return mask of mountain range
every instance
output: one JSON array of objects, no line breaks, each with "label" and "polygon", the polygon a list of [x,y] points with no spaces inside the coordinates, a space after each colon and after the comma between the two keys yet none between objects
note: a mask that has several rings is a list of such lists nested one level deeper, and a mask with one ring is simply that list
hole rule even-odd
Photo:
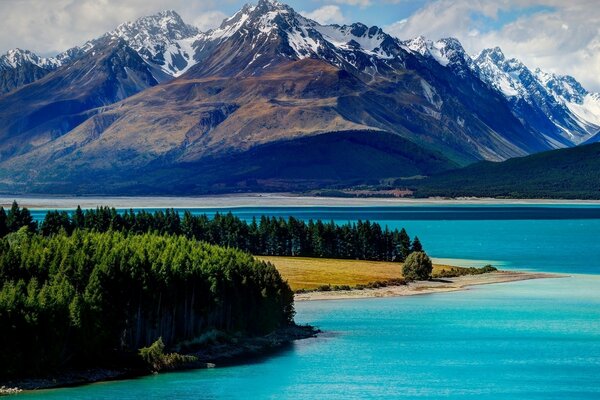
[{"label": "mountain range", "polygon": [[27,50],[12,50],[0,57],[0,190],[14,192],[113,194],[190,194],[258,190],[301,190],[327,186],[345,186],[440,173],[482,160],[494,161],[600,141],[600,94],[589,92],[573,78],[530,69],[517,59],[507,58],[499,48],[487,49],[471,57],[455,38],[430,41],[422,37],[402,41],[377,28],[357,23],[350,25],[322,25],[295,12],[291,7],[273,0],[261,0],[255,5],[247,5],[216,28],[205,33],[185,23],[175,11],[166,11],[118,26],[115,30],[55,56],[44,59]]}]

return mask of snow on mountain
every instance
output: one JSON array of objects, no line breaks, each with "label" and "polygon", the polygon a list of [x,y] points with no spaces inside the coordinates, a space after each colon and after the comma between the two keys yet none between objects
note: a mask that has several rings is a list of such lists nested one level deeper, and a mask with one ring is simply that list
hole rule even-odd
[{"label": "snow on mountain", "polygon": [[419,54],[422,56],[432,58],[443,66],[455,69],[459,73],[464,74],[467,69],[471,70],[475,68],[472,58],[466,52],[459,41],[454,38],[443,38],[436,41],[427,40],[423,35],[418,37],[402,42],[405,47],[413,53]]},{"label": "snow on mountain", "polygon": [[[297,13],[290,7],[275,0],[259,0],[256,5],[247,4],[215,29],[205,32],[185,23],[175,11],[169,10],[119,25],[115,30],[51,58],[43,58],[25,50],[15,49],[0,57],[0,70],[12,71],[0,88],[5,92],[40,78],[47,72],[77,60],[110,40],[122,40],[152,67],[153,74],[159,82],[181,75],[211,56],[216,65],[207,66],[206,73],[218,71],[221,66],[235,59],[247,74],[255,74],[275,63],[278,58],[297,59],[311,58],[320,59],[341,68],[372,76],[394,73],[405,68],[407,53],[431,59],[463,78],[474,76],[504,96],[512,106],[514,115],[550,137],[546,128],[553,127],[569,142],[576,144],[583,142],[600,130],[600,95],[589,93],[572,77],[546,73],[538,69],[534,73],[518,59],[505,57],[500,48],[485,49],[474,58],[468,55],[458,40],[449,37],[432,41],[422,36],[402,42],[375,26],[371,27],[358,23],[350,25],[322,25]],[[28,71],[19,71],[24,64],[30,67]],[[221,52],[220,57],[212,57],[216,52]]]},{"label": "snow on mountain", "polygon": [[588,92],[575,78],[567,75],[559,75],[545,72],[539,69],[535,69],[535,74],[538,79],[558,101],[569,109],[582,127],[592,133],[597,132],[600,128],[600,94]]},{"label": "snow on mountain", "polygon": [[28,50],[16,49],[10,50],[5,54],[0,57],[0,70],[12,68],[17,68],[27,63],[32,64],[45,69],[54,69],[60,64],[55,58],[43,58]]},{"label": "snow on mountain", "polygon": [[324,26],[316,25],[314,27],[323,37],[326,40],[337,48],[352,51],[358,48],[367,54],[385,59],[393,58],[394,54],[387,51],[384,45],[388,41],[390,37],[377,27],[369,27],[363,24],[357,23],[356,24],[339,26],[335,25]]},{"label": "snow on mountain", "polygon": [[514,114],[537,128],[557,147],[564,146],[549,134],[548,129],[555,130],[569,143],[576,144],[582,143],[600,130],[600,95],[588,93],[573,77],[551,74],[538,69],[533,72],[517,58],[507,58],[499,47],[485,49],[473,58],[467,54],[458,40],[450,38],[431,41],[422,36],[402,42],[408,51],[434,60],[441,65],[452,69],[462,75],[467,67],[485,83],[504,96],[512,105]]},{"label": "snow on mountain", "polygon": [[553,96],[558,99],[567,102],[581,102],[588,93],[588,91],[582,87],[582,85],[571,76],[563,76],[545,72],[538,68],[534,72],[534,73],[539,82],[546,87]]},{"label": "snow on mountain", "polygon": [[563,136],[568,139],[574,144],[578,144],[587,140],[592,135],[598,132],[600,125],[600,111],[596,98],[583,88],[581,84],[572,77],[546,73],[538,68],[533,72],[519,60],[515,58],[506,59],[500,48],[484,49],[474,60],[479,70],[481,79],[505,95],[509,100],[516,101],[521,100],[541,110],[552,123],[563,132]]},{"label": "snow on mountain", "polygon": [[0,57],[0,95],[9,92],[29,83],[36,81],[55,69],[60,65],[59,61],[53,58],[44,58],[39,56],[28,50],[12,49]]},{"label": "snow on mountain", "polygon": [[166,73],[173,76],[179,76],[193,64],[193,53],[192,45],[195,36],[199,34],[199,29],[185,23],[176,11],[168,10],[154,15],[143,17],[135,21],[122,24],[113,31],[109,32],[106,36],[123,39],[144,59],[150,63],[158,66]]},{"label": "snow on mountain", "polygon": [[[194,45],[196,51],[194,59],[198,62],[210,56],[221,43],[234,41],[237,45],[229,49],[229,63],[235,57],[248,64],[247,73],[256,73],[267,66],[276,64],[277,58],[296,59],[314,58],[321,59],[339,67],[345,67],[371,75],[398,67],[402,64],[392,65],[401,61],[405,53],[398,40],[386,34],[379,27],[368,27],[360,23],[349,25],[322,25],[297,13],[289,6],[274,0],[259,0],[256,5],[247,5],[231,17],[223,21],[220,27],[199,35]],[[239,53],[252,50],[252,55]]]},{"label": "snow on mountain", "polygon": [[[114,30],[105,34],[98,38],[67,50],[54,57],[42,58],[27,50],[15,49],[0,57],[0,70],[11,69],[17,69],[28,63],[47,70],[52,70],[75,61],[84,55],[95,50],[98,45],[106,43],[107,39],[113,41],[122,39],[149,64],[168,76],[179,76],[194,64],[194,51],[193,44],[199,32],[197,28],[186,24],[178,14],[170,9],[150,16],[143,17],[135,21],[121,24]],[[161,81],[166,77],[157,77]]]}]

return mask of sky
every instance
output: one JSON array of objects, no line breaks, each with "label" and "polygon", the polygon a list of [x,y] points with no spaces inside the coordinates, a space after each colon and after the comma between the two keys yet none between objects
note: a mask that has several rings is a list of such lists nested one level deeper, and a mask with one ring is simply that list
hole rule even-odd
[{"label": "sky", "polygon": [[[507,56],[519,58],[532,69],[539,67],[546,71],[574,76],[589,90],[600,92],[600,13],[599,0],[289,0],[285,2],[304,15],[323,23],[345,23],[360,22],[381,27],[389,33],[402,39],[407,39],[421,35],[433,40],[443,37],[457,37],[469,53],[475,54],[485,48],[499,46]],[[236,12],[247,1],[227,0],[0,0],[0,54],[14,47],[31,50],[41,55],[53,55],[107,32],[123,22],[166,9],[175,9],[185,21],[204,30],[217,26],[226,17]]]}]

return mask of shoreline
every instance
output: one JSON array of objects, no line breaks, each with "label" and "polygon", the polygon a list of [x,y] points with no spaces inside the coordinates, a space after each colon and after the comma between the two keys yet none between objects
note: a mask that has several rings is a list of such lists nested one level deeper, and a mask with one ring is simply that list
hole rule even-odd
[{"label": "shoreline", "polygon": [[365,207],[369,206],[380,207],[436,205],[586,205],[600,205],[600,200],[535,199],[512,199],[478,198],[470,197],[449,199],[445,198],[390,198],[386,197],[376,198],[331,197],[306,196],[291,194],[254,193],[256,194],[247,194],[215,195],[185,197],[165,196],[50,196],[12,195],[0,194],[0,205],[9,208],[13,200],[17,200],[20,205],[32,209],[74,209],[79,205],[83,208],[94,208],[98,206],[109,206],[117,208],[233,208],[258,207]]},{"label": "shoreline", "polygon": [[[321,331],[311,326],[296,326],[280,329],[264,336],[245,338],[238,341],[218,344],[197,352],[188,353],[199,358],[195,361],[157,372],[144,369],[123,367],[117,368],[91,368],[79,370],[68,370],[44,377],[15,379],[0,382],[0,396],[39,390],[65,388],[118,380],[134,379],[159,373],[166,373],[194,369],[203,369],[234,365],[246,362],[254,362],[284,349],[295,341],[315,337]],[[504,270],[477,275],[466,275],[458,277],[434,279],[430,281],[417,281],[406,285],[390,286],[373,289],[357,289],[323,292],[317,291],[294,294],[294,302],[334,300],[368,299],[390,297],[400,297],[460,291],[467,290],[473,286],[506,283],[536,279],[564,278],[571,275],[539,272],[513,271]]]},{"label": "shoreline", "polygon": [[152,371],[146,368],[121,366],[113,368],[105,367],[78,369],[70,369],[40,377],[18,378],[0,381],[0,396],[9,395],[40,390],[74,387],[97,383],[140,378],[146,376],[195,369],[205,369],[229,366],[249,362],[254,362],[284,349],[295,341],[315,337],[321,331],[316,328],[306,325],[294,325],[280,328],[266,335],[238,339],[228,342],[213,345],[207,348],[185,354],[196,356],[198,360],[157,371]]},{"label": "shoreline", "polygon": [[570,276],[565,274],[544,273],[540,272],[510,271],[504,270],[477,275],[466,275],[458,277],[436,279],[429,281],[418,281],[405,285],[391,286],[373,289],[357,289],[334,291],[315,291],[295,294],[294,300],[299,302],[304,301],[339,300],[360,299],[392,297],[399,297],[430,294],[468,290],[471,286],[506,283],[513,282],[536,279],[562,278]]}]

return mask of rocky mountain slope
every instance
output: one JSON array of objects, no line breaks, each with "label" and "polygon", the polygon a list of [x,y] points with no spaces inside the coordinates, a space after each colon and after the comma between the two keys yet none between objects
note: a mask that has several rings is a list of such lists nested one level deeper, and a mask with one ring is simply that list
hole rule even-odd
[{"label": "rocky mountain slope", "polygon": [[596,96],[587,92],[571,78],[546,75],[501,57],[495,49],[470,58],[456,39],[402,41],[385,33],[382,29],[361,24],[324,26],[304,17],[286,5],[272,0],[261,0],[255,5],[248,5],[210,32],[199,32],[170,10],[120,26],[114,31],[50,60],[53,69],[0,97],[0,185],[4,190],[97,193],[200,193],[243,190],[291,190],[333,185],[346,185],[419,175],[427,175],[483,159],[496,161],[593,140],[596,128]]}]

